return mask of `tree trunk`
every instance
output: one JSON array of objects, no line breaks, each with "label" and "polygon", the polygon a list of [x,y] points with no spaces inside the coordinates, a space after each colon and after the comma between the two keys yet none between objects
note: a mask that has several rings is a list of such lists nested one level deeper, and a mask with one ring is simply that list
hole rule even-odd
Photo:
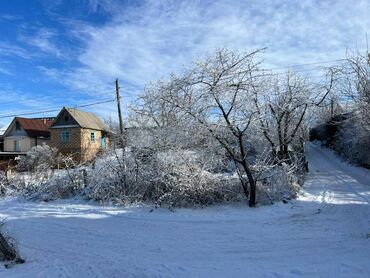
[{"label": "tree trunk", "polygon": [[249,206],[251,207],[255,207],[256,205],[256,184],[254,180],[252,181],[250,181],[250,193]]},{"label": "tree trunk", "polygon": [[256,205],[256,183],[253,177],[253,175],[249,167],[248,163],[244,160],[242,164],[244,170],[247,175],[250,187],[249,194],[249,206],[251,207],[255,207]]}]

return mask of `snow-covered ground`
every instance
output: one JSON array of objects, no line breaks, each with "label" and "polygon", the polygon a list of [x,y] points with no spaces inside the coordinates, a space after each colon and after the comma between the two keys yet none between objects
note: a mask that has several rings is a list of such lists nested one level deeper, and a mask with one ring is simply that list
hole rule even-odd
[{"label": "snow-covered ground", "polygon": [[370,171],[350,166],[342,162],[329,151],[311,144],[307,148],[310,167],[310,175],[299,198],[288,204],[279,204],[251,209],[242,204],[212,207],[204,209],[181,209],[171,212],[165,209],[151,210],[146,207],[133,207],[127,208],[100,206],[72,200],[43,203],[24,202],[11,199],[0,200],[0,216],[8,217],[8,229],[18,239],[20,251],[28,262],[8,270],[0,268],[0,277],[297,277],[370,277]]}]

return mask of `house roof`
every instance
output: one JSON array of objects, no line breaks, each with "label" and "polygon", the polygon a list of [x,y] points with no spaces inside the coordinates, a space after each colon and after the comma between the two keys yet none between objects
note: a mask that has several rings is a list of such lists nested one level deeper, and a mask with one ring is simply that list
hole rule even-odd
[{"label": "house roof", "polygon": [[[103,131],[110,132],[109,128],[104,124],[102,120],[92,113],[79,110],[72,108],[68,108],[64,107],[63,109],[59,114],[57,119],[63,110],[69,111],[68,112],[74,119],[78,124],[80,127],[85,128],[97,130],[101,130]],[[53,126],[50,127],[53,128]]]},{"label": "house roof", "polygon": [[33,137],[50,137],[50,133],[49,128],[52,124],[54,120],[54,118],[29,118],[15,117],[12,122],[9,126],[7,130],[5,131],[4,136],[5,137],[8,132],[11,128],[15,122],[18,122],[23,130],[27,133],[28,136]]}]

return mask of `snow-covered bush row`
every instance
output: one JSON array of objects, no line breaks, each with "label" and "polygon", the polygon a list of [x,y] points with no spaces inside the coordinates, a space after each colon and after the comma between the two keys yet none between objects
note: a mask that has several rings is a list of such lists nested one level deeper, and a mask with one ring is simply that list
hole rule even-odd
[{"label": "snow-covered bush row", "polygon": [[111,162],[95,170],[90,172],[89,182],[91,182],[84,192],[84,195],[89,199],[105,202],[125,203],[140,202],[145,202],[154,203],[159,206],[184,207],[209,205],[215,203],[219,203],[239,200],[243,198],[238,183],[237,177],[232,177],[225,175],[211,173],[203,169],[195,161],[196,159],[193,154],[182,151],[163,153],[153,153],[150,158],[146,157],[145,163],[140,163],[140,150],[125,155],[125,162],[122,157],[117,160],[115,164]]},{"label": "snow-covered bush row", "polygon": [[98,159],[93,167],[78,166],[65,168],[60,170],[37,172],[24,172],[12,175],[9,179],[3,177],[0,181],[5,194],[22,195],[28,198],[46,201],[64,198],[81,197],[98,201],[122,204],[141,202],[152,203],[159,206],[178,207],[201,206],[224,202],[237,201],[243,198],[238,184],[238,180],[236,176],[217,174],[206,171],[196,162],[199,158],[192,152],[184,151],[156,152],[147,157],[143,157],[144,150],[136,150],[128,152],[115,151]]},{"label": "snow-covered bush row", "polygon": [[361,166],[370,167],[370,124],[368,125],[365,124],[358,119],[354,113],[346,120],[340,125],[334,142],[332,148],[340,155],[347,160],[353,163]]},{"label": "snow-covered bush row", "polygon": [[[83,176],[81,179],[81,172],[83,168],[78,167],[75,161],[69,156],[59,155],[57,149],[49,147],[48,145],[44,145],[34,147],[28,152],[26,156],[19,157],[18,164],[16,168],[17,172],[13,171],[6,173],[0,173],[0,193],[4,195],[22,195],[30,198],[43,199],[47,200],[52,199],[66,198],[74,196],[79,192],[79,189],[84,182]],[[63,165],[63,170],[56,170],[57,165]]]},{"label": "snow-covered bush row", "polygon": [[[89,167],[76,165],[57,170],[26,172],[15,174],[8,178],[1,176],[0,183],[4,187],[3,194],[21,195],[31,199],[47,201],[64,198],[78,197],[105,203],[111,203],[124,205],[131,203],[146,203],[166,207],[183,207],[204,206],[213,204],[245,200],[246,198],[240,188],[238,175],[233,171],[224,171],[231,169],[230,165],[219,172],[211,171],[214,167],[215,160],[207,161],[204,154],[181,149],[155,152],[147,149],[131,148],[123,152],[122,149],[113,151],[99,158],[94,165]],[[259,204],[269,204],[275,201],[294,196],[297,191],[296,181],[283,165],[264,171],[257,184],[258,189],[257,200]],[[64,161],[65,165],[69,165],[65,160],[69,160],[68,156]]]},{"label": "snow-covered bush row", "polygon": [[[337,98],[342,100],[339,103],[343,111],[341,115],[345,116],[343,121],[339,121],[337,131],[331,147],[339,154],[346,159],[353,163],[370,168],[370,54],[368,49],[364,54],[357,51],[348,54],[347,59],[339,66],[341,73],[336,85],[337,89]],[[330,119],[336,118],[332,111]],[[333,101],[330,106],[333,107]]]}]

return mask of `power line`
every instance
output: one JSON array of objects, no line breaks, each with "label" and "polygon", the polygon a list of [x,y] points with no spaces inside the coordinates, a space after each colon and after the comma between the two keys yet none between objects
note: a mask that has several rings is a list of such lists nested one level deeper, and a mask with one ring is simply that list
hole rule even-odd
[{"label": "power line", "polygon": [[[9,115],[4,115],[0,116],[0,120],[2,118],[7,118],[21,116],[37,114],[49,113],[54,112],[60,111],[60,108],[54,108],[56,109],[45,110],[41,111],[29,112],[15,114]],[[96,105],[101,104],[107,103],[114,102],[117,100],[115,99],[111,99],[107,100],[81,105],[76,105],[71,107],[87,107]]]},{"label": "power line", "polygon": [[347,59],[335,59],[333,60],[325,60],[311,63],[299,64],[288,65],[279,67],[277,67],[269,69],[267,70],[272,70],[287,69],[295,67],[309,66],[313,65],[317,65],[330,63],[344,61]]},{"label": "power line", "polygon": [[0,118],[5,118],[21,116],[36,114],[48,113],[53,112],[59,111],[59,109],[51,109],[53,110],[48,110],[33,112],[29,112],[16,114],[6,115],[0,116]]},{"label": "power line", "polygon": [[83,105],[78,105],[74,107],[85,107],[101,104],[108,103],[116,101],[116,99],[110,99],[108,100],[97,102],[92,103]]},{"label": "power line", "polygon": [[[308,72],[316,70],[323,70],[326,68],[324,67],[321,66],[317,67],[302,69],[294,69],[293,72]],[[264,69],[265,71],[269,72],[273,72],[276,70],[268,69]],[[276,72],[273,74],[284,74],[287,72],[285,71],[286,72],[280,71],[282,72]],[[291,68],[286,68],[289,69]]]}]

